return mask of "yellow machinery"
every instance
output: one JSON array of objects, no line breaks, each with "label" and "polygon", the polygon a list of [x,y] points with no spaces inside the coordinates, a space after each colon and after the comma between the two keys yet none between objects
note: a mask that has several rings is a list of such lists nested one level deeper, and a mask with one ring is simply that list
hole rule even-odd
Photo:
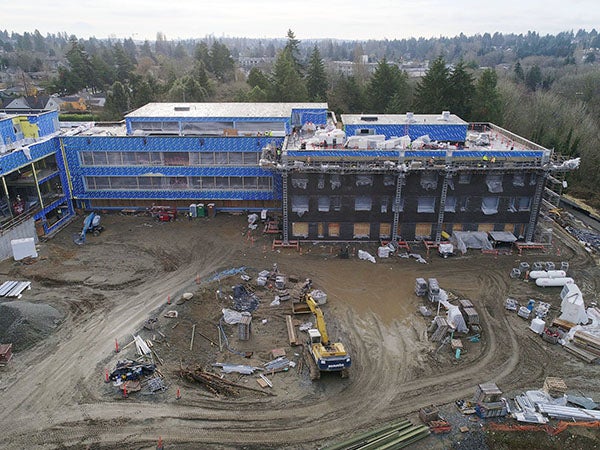
[{"label": "yellow machinery", "polygon": [[310,294],[306,294],[305,299],[307,304],[314,315],[316,320],[316,329],[308,329],[309,339],[306,347],[309,354],[308,358],[310,371],[311,380],[315,380],[320,378],[320,372],[340,372],[343,378],[348,377],[348,369],[351,365],[351,360],[342,343],[330,343],[322,311],[316,302]]}]

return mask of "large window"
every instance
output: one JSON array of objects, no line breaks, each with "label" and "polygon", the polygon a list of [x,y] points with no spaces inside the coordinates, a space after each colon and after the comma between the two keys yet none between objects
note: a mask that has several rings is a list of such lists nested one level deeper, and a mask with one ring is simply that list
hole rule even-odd
[{"label": "large window", "polygon": [[369,238],[370,236],[370,223],[355,223],[354,226],[353,238],[357,239],[364,238]]},{"label": "large window", "polygon": [[434,213],[435,211],[435,201],[436,201],[435,197],[419,197],[418,200],[417,212],[420,213]]},{"label": "large window", "polygon": [[318,199],[318,211],[321,212],[329,212],[330,210],[330,198],[327,196],[319,196]]},{"label": "large window", "polygon": [[292,235],[296,237],[300,237],[307,238],[308,236],[308,223],[300,222],[293,222],[292,225]]},{"label": "large window", "polygon": [[431,236],[432,224],[430,223],[417,223],[415,226],[415,238],[418,239],[429,239]]},{"label": "large window", "polygon": [[389,223],[380,223],[380,227],[379,236],[382,239],[390,239],[391,235],[391,224]]},{"label": "large window", "polygon": [[447,198],[446,196],[444,211],[447,212],[456,212],[457,198],[453,196],[448,196]]},{"label": "large window", "polygon": [[328,233],[329,237],[339,237],[340,235],[340,227],[339,223],[329,223],[328,226]]},{"label": "large window", "polygon": [[481,210],[482,211],[484,215],[490,215],[498,213],[499,197],[483,197],[482,199]]},{"label": "large window", "polygon": [[292,212],[294,212],[301,216],[309,210],[309,196],[291,195],[291,204]]},{"label": "large window", "polygon": [[355,198],[355,211],[370,211],[372,206],[372,200],[370,196],[358,196],[356,197]]}]

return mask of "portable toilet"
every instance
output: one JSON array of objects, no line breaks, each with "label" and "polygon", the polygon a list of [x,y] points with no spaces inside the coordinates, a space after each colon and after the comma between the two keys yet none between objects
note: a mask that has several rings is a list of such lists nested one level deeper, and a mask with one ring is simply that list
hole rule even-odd
[{"label": "portable toilet", "polygon": [[189,209],[189,216],[193,218],[197,217],[197,205],[195,204],[190,204]]},{"label": "portable toilet", "polygon": [[207,214],[209,218],[214,218],[216,215],[216,208],[214,203],[209,203],[207,206]]},{"label": "portable toilet", "polygon": [[206,217],[206,211],[205,207],[203,203],[198,203],[197,206],[197,217]]}]

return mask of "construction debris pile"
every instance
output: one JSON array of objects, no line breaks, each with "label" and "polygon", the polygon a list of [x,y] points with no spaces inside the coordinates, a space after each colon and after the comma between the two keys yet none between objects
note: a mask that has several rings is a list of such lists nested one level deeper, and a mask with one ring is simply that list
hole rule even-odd
[{"label": "construction debris pile", "polygon": [[199,383],[206,389],[215,395],[235,396],[239,395],[241,390],[247,390],[260,393],[266,395],[272,395],[270,392],[252,388],[232,382],[215,374],[206,371],[199,367],[194,367],[192,368],[180,369],[180,376],[188,380],[189,381]]}]

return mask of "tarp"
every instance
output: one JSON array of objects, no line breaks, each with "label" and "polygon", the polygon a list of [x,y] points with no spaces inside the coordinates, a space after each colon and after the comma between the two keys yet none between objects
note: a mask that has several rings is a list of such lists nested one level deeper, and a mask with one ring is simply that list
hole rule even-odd
[{"label": "tarp", "polygon": [[494,241],[499,242],[511,243],[516,241],[517,239],[514,235],[513,233],[505,231],[493,231],[489,232],[489,234],[490,238]]},{"label": "tarp", "polygon": [[462,253],[465,254],[468,248],[477,249],[488,250],[492,249],[491,243],[490,243],[486,232],[454,231],[449,241]]}]

